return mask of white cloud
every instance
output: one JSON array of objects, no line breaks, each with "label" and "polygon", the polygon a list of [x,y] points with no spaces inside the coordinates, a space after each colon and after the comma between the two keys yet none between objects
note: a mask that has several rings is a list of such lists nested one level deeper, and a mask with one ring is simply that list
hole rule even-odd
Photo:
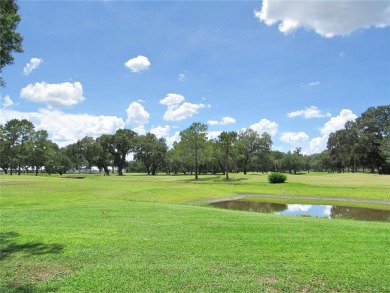
[{"label": "white cloud", "polygon": [[207,134],[207,138],[211,140],[214,139],[215,139],[223,132],[221,131],[209,131]]},{"label": "white cloud", "polygon": [[297,116],[302,116],[307,119],[314,118],[330,117],[331,115],[330,113],[324,114],[322,114],[320,109],[318,107],[314,106],[309,106],[311,107],[306,107],[305,109],[292,112],[291,112],[286,115],[290,118],[299,117]]},{"label": "white cloud", "polygon": [[331,133],[344,128],[346,122],[350,121],[354,121],[357,117],[351,110],[347,109],[343,109],[338,116],[332,117],[329,121],[324,124],[324,127],[321,128],[321,133],[324,135],[328,135]]},{"label": "white cloud", "polygon": [[206,106],[203,104],[194,104],[186,102],[185,102],[179,106],[172,107],[168,107],[167,111],[164,114],[163,119],[167,121],[178,121],[186,119],[193,116],[194,114],[198,113],[198,110],[203,108]]},{"label": "white cloud", "polygon": [[346,0],[336,1],[296,1],[274,0],[263,0],[261,11],[255,11],[255,16],[269,26],[279,23],[279,31],[285,34],[289,34],[300,28],[313,29],[317,34],[329,38],[339,35],[343,36],[348,35],[354,31],[361,28],[377,27],[382,28],[390,25],[390,1],[350,1]]},{"label": "white cloud", "polygon": [[127,117],[126,124],[130,124],[136,127],[139,131],[143,132],[145,131],[142,131],[144,125],[148,123],[150,115],[139,102],[132,102],[129,106],[126,111],[127,113]]},{"label": "white cloud", "polygon": [[184,96],[183,96],[179,94],[169,93],[164,99],[160,100],[160,104],[168,106],[168,107],[171,106],[178,104],[179,104],[185,100]]},{"label": "white cloud", "polygon": [[139,125],[134,127],[130,130],[132,130],[138,134],[139,135],[144,135],[146,132],[144,125]]},{"label": "white cloud", "polygon": [[36,112],[21,112],[4,109],[0,111],[0,123],[3,124],[12,119],[27,119],[33,123],[37,130],[47,130],[49,134],[49,138],[60,146],[65,146],[76,141],[81,139],[86,136],[91,136],[95,138],[104,134],[113,134],[116,130],[124,127],[124,123],[123,119],[115,116],[95,116],[87,114],[70,114],[57,110],[41,109]]},{"label": "white cloud", "polygon": [[10,95],[5,96],[4,98],[0,97],[1,105],[3,109],[7,108],[13,105],[14,104],[12,100],[9,96]]},{"label": "white cloud", "polygon": [[320,83],[320,81],[315,81],[317,82],[312,82],[308,83],[308,86],[312,86],[310,87],[314,86],[318,86]]},{"label": "white cloud", "polygon": [[232,124],[236,123],[236,119],[228,116],[226,116],[222,118],[221,121],[211,120],[207,121],[208,124],[212,126],[215,125],[223,125]]},{"label": "white cloud", "polygon": [[180,131],[176,131],[173,136],[167,137],[166,138],[166,142],[169,148],[171,148],[172,147],[174,142],[179,142],[181,138],[180,135]]},{"label": "white cloud", "polygon": [[285,132],[280,136],[280,140],[287,143],[294,144],[298,143],[299,142],[307,141],[309,138],[309,136],[304,132]]},{"label": "white cloud", "polygon": [[295,212],[307,212],[312,206],[313,205],[297,204],[288,204],[288,211]]},{"label": "white cloud", "polygon": [[133,72],[137,73],[143,70],[145,70],[149,68],[151,64],[147,57],[143,56],[140,55],[140,56],[128,60],[124,65],[128,68]]},{"label": "white cloud", "polygon": [[162,137],[166,138],[168,135],[170,131],[171,127],[167,125],[165,126],[159,126],[151,128],[150,133],[155,134],[157,138],[162,138]]},{"label": "white cloud", "polygon": [[80,82],[76,82],[72,83],[67,82],[59,84],[48,84],[44,82],[39,83],[30,84],[21,90],[20,94],[22,98],[35,102],[43,103],[47,104],[49,108],[54,108],[69,107],[77,104],[85,100],[83,94],[83,90],[82,86]]},{"label": "white cloud", "polygon": [[320,130],[322,135],[311,139],[308,146],[305,150],[305,153],[309,153],[309,154],[321,152],[327,148],[327,143],[330,133],[331,133],[344,128],[346,122],[350,121],[354,121],[357,117],[351,110],[347,109],[343,109],[338,116],[333,117],[328,121],[324,125]]},{"label": "white cloud", "polygon": [[198,110],[207,107],[203,104],[196,104],[185,102],[184,96],[178,94],[170,93],[164,99],[160,100],[160,104],[165,105],[168,107],[164,114],[163,119],[167,121],[178,121],[186,119],[192,116],[198,112]]},{"label": "white cloud", "polygon": [[180,73],[182,74],[179,74],[178,79],[180,81],[184,81],[186,79],[186,75],[184,73]]},{"label": "white cloud", "polygon": [[270,120],[266,119],[261,119],[259,122],[251,125],[250,128],[256,131],[261,135],[265,132],[266,132],[272,136],[276,134],[278,129],[278,124],[275,122],[271,122]]},{"label": "white cloud", "polygon": [[329,217],[327,218],[331,218],[331,210],[333,206],[329,205],[325,206],[324,212],[324,216]]},{"label": "white cloud", "polygon": [[314,153],[319,153],[323,151],[323,150],[327,148],[327,143],[329,136],[330,135],[322,135],[324,136],[314,138],[310,140],[309,145],[309,149],[306,151],[311,154]]},{"label": "white cloud", "polygon": [[32,58],[29,63],[27,63],[23,70],[23,71],[25,75],[29,75],[32,71],[38,68],[39,66],[43,61],[43,59],[39,58]]}]

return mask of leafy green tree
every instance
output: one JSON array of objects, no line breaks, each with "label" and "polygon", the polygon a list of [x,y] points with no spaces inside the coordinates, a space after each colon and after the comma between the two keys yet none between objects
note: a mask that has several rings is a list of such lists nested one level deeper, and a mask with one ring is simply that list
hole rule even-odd
[{"label": "leafy green tree", "polygon": [[315,162],[315,154],[311,154],[309,155],[303,155],[303,167],[309,174],[312,169]]},{"label": "leafy green tree", "polygon": [[182,149],[185,149],[188,155],[192,160],[195,173],[195,180],[198,180],[199,166],[201,158],[206,147],[207,137],[207,132],[208,128],[207,125],[198,122],[191,125],[191,126],[184,130],[180,132],[181,141],[180,142]]},{"label": "leafy green tree", "polygon": [[385,106],[373,107],[368,108],[361,116],[356,119],[357,126],[361,148],[365,148],[366,157],[364,158],[365,164],[373,173],[375,169],[380,170],[387,167],[386,164],[387,158],[380,148],[384,139],[390,135],[390,105]]},{"label": "leafy green tree", "polygon": [[272,168],[274,172],[278,172],[282,170],[282,165],[283,159],[286,154],[280,151],[275,150],[271,150],[273,151],[270,151],[270,156],[273,166]]},{"label": "leafy green tree", "polygon": [[126,171],[128,173],[142,173],[146,172],[146,171],[145,167],[143,163],[139,161],[133,161],[135,160],[127,162]]},{"label": "leafy green tree", "polygon": [[282,161],[282,165],[284,169],[289,171],[290,175],[293,171],[296,175],[302,167],[304,163],[303,160],[303,155],[299,152],[301,152],[301,148],[296,148],[293,153],[290,151],[283,157]]},{"label": "leafy green tree", "polygon": [[47,160],[46,159],[45,165],[45,169],[48,174],[57,173],[61,175],[65,174],[67,172],[73,168],[73,163],[69,157],[67,156],[67,152],[66,148],[59,148],[57,144],[53,143],[52,144],[49,149],[50,149]]},{"label": "leafy green tree", "polygon": [[64,148],[64,153],[65,151],[67,157],[71,160],[72,164],[72,169],[77,169],[75,170],[81,171],[81,168],[86,165],[86,161],[83,155],[82,148],[81,150],[81,145],[76,142],[77,143],[70,144],[65,147]]},{"label": "leafy green tree", "polygon": [[333,170],[332,162],[329,151],[327,150],[325,150],[319,154],[318,155],[318,168],[321,172],[322,171],[328,172]]},{"label": "leafy green tree", "polygon": [[11,158],[11,148],[10,141],[7,140],[7,134],[5,129],[3,125],[0,125],[0,166],[3,170],[5,174],[8,174],[8,170],[10,166]]},{"label": "leafy green tree", "polygon": [[111,154],[109,150],[110,148],[110,144],[111,136],[109,135],[103,135],[99,137],[98,137],[95,142],[91,147],[90,146],[92,152],[93,151],[95,155],[94,160],[94,162],[99,169],[99,170],[103,169],[104,171],[104,175],[109,176],[109,166],[113,165],[114,158],[112,154]]},{"label": "leafy green tree", "polygon": [[183,145],[182,144],[175,141],[172,148],[167,152],[166,161],[166,170],[169,175],[172,171],[175,175],[181,172],[182,172],[186,174],[192,170],[192,161],[186,154],[186,150],[182,147]]},{"label": "leafy green tree", "polygon": [[259,162],[262,160],[268,160],[270,151],[272,146],[272,141],[271,137],[268,133],[264,133],[260,136],[257,132],[251,129],[247,129],[244,131],[239,132],[238,136],[237,147],[237,153],[239,166],[243,169],[245,175],[247,173],[249,166],[255,169],[260,168],[260,165],[269,165],[264,162]]},{"label": "leafy green tree", "polygon": [[40,130],[35,132],[32,138],[31,144],[31,148],[30,159],[31,165],[35,170],[35,174],[38,175],[39,169],[41,169],[45,164],[49,156],[50,152],[50,148],[52,147],[53,143],[49,140],[48,139],[48,134],[46,130]]},{"label": "leafy green tree", "polygon": [[259,146],[257,150],[253,153],[253,158],[252,162],[256,162],[257,168],[258,166],[258,171],[265,172],[272,170],[272,162],[271,153],[272,141],[271,136],[267,133],[266,132],[261,135],[259,142]]},{"label": "leafy green tree", "polygon": [[91,137],[87,136],[77,142],[77,148],[87,164],[87,168],[90,169],[95,164],[96,160],[97,152],[96,154],[96,149],[95,144],[94,146],[95,140]]},{"label": "leafy green tree", "polygon": [[381,155],[384,159],[384,161],[382,165],[381,173],[386,174],[390,174],[390,136],[385,136],[383,139],[379,150],[380,150]]},{"label": "leafy green tree", "polygon": [[208,169],[212,174],[216,174],[221,171],[222,171],[225,176],[225,171],[223,163],[223,157],[222,150],[219,144],[218,140],[214,139],[210,140],[208,140],[206,144],[206,154],[205,161],[208,167]]},{"label": "leafy green tree", "polygon": [[114,165],[118,167],[118,175],[123,177],[123,170],[126,166],[126,156],[135,150],[137,133],[131,130],[127,129],[118,129],[114,135],[106,135],[102,143],[104,143],[104,148],[108,150],[113,157],[114,161]]},{"label": "leafy green tree", "polygon": [[221,151],[222,156],[223,166],[225,174],[225,179],[229,181],[229,175],[228,175],[233,153],[233,149],[237,140],[237,132],[233,131],[229,131],[231,132],[223,132],[218,136],[218,140],[217,142],[219,147]]},{"label": "leafy green tree", "polygon": [[134,159],[143,163],[147,171],[147,175],[156,175],[157,169],[164,165],[167,152],[168,148],[166,144],[165,139],[162,138],[158,139],[153,133],[148,133],[137,138],[137,142],[134,154]]},{"label": "leafy green tree", "polygon": [[13,173],[13,168],[18,167],[18,173],[20,176],[22,166],[28,166],[28,155],[29,145],[28,141],[31,140],[32,136],[34,132],[34,125],[29,121],[25,119],[20,120],[16,119],[12,119],[5,124],[2,130],[2,141],[3,147],[7,149],[5,153],[9,161],[10,175],[14,174]]},{"label": "leafy green tree", "polygon": [[242,167],[244,174],[247,174],[249,164],[253,158],[254,153],[260,149],[261,139],[257,132],[249,128],[243,131],[240,131],[238,134],[237,148],[239,165]]},{"label": "leafy green tree", "polygon": [[390,105],[385,106],[373,107],[369,108],[354,122],[351,121],[346,123],[345,128],[330,134],[328,141],[328,149],[333,162],[333,167],[341,171],[345,168],[352,169],[353,173],[359,164],[364,168],[369,168],[373,173],[376,169],[382,173],[390,173],[389,159],[386,150],[386,144],[390,131]]},{"label": "leafy green tree", "polygon": [[327,148],[330,152],[331,159],[335,163],[339,170],[339,172],[344,172],[345,167],[349,166],[350,154],[350,146],[347,142],[347,130],[343,129],[330,134],[328,140]]},{"label": "leafy green tree", "polygon": [[21,19],[18,13],[18,6],[14,0],[1,0],[0,3],[0,87],[5,87],[5,82],[1,76],[2,70],[5,66],[13,63],[14,59],[12,55],[13,52],[17,52],[19,53],[23,52],[22,44],[23,38],[20,34],[16,32],[17,25],[18,25]]}]

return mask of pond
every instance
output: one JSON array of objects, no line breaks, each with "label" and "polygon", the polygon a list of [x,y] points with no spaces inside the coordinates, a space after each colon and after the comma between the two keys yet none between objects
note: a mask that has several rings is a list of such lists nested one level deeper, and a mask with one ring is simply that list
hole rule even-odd
[{"label": "pond", "polygon": [[286,204],[263,202],[256,202],[240,200],[230,200],[228,201],[223,201],[211,203],[210,205],[215,207],[227,209],[276,214],[290,216],[302,216],[323,217],[331,219],[338,218],[344,218],[368,221],[379,221],[390,222],[390,210],[383,210],[366,208],[342,206],[328,205],[304,204]]}]

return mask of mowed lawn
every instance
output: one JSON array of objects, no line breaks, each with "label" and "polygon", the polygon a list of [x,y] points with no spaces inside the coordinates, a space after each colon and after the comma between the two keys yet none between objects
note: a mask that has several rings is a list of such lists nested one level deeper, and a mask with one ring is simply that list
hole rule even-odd
[{"label": "mowed lawn", "polygon": [[266,174],[232,174],[233,181],[225,182],[222,175],[208,175],[195,182],[192,176],[148,176],[139,174],[120,176],[86,175],[84,179],[76,179],[74,175],[52,176],[0,175],[0,292],[390,292],[390,223],[299,217],[289,217],[218,209],[193,203],[211,199],[222,198],[244,193],[359,199],[390,201],[390,177],[367,174],[315,174],[289,175],[287,184],[269,185]]}]

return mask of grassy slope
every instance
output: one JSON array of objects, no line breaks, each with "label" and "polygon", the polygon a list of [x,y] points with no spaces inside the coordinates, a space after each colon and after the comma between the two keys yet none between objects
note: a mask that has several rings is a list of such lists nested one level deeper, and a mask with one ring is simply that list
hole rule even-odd
[{"label": "grassy slope", "polygon": [[0,265],[0,291],[21,292],[51,291],[76,292],[147,292],[156,291],[186,292],[191,291],[222,292],[294,292],[298,291],[323,292],[381,292],[390,291],[390,286],[387,277],[390,273],[390,236],[389,223],[364,222],[296,217],[291,218],[178,204],[204,199],[230,196],[239,192],[333,196],[324,192],[331,189],[334,196],[389,200],[389,184],[385,177],[362,174],[344,174],[321,176],[315,174],[307,176],[289,176],[289,183],[281,186],[270,186],[261,175],[236,176],[236,180],[228,183],[214,176],[208,176],[196,183],[184,176],[167,176],[151,177],[136,175],[121,177],[90,176],[82,180],[55,177],[1,176],[0,225],[1,254]]}]

